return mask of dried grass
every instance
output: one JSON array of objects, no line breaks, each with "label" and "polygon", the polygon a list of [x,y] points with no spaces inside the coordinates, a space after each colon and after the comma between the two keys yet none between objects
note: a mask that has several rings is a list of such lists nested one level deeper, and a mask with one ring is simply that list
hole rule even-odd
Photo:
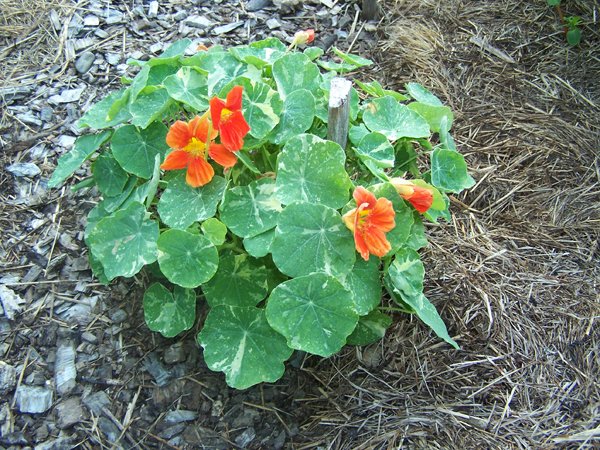
[{"label": "dried grass", "polygon": [[[305,428],[320,431],[331,448],[590,448],[600,446],[600,331],[599,327],[600,241],[600,87],[597,81],[600,65],[597,53],[600,41],[595,24],[585,26],[583,43],[575,49],[567,46],[554,14],[543,2],[410,0],[386,3],[394,13],[378,55],[391,88],[401,89],[404,82],[417,81],[433,90],[456,111],[455,136],[478,182],[476,186],[454,202],[454,223],[428,229],[431,246],[423,253],[427,271],[426,295],[435,303],[462,347],[460,353],[447,349],[417,321],[401,317],[382,344],[355,353],[350,351],[334,360],[322,383],[331,388],[327,396],[338,404],[314,399],[320,412]],[[589,21],[597,16],[598,2],[568,2],[570,10]],[[469,42],[474,35],[498,52]],[[349,417],[342,421],[340,409]]]}]

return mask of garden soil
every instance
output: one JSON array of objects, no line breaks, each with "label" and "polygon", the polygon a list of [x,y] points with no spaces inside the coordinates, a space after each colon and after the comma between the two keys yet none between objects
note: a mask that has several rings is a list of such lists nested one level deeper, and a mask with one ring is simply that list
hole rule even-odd
[{"label": "garden soil", "polygon": [[[247,448],[328,449],[511,449],[598,448],[600,444],[600,308],[599,304],[600,258],[600,68],[599,3],[595,0],[563,2],[563,14],[582,17],[582,43],[575,47],[567,45],[558,12],[543,1],[408,0],[382,1],[379,20],[368,22],[360,15],[361,1],[132,1],[0,0],[0,297],[0,447],[5,448],[68,449],[74,448],[209,449]],[[452,200],[453,220],[426,227],[430,245],[422,253],[427,271],[425,292],[438,309],[462,350],[453,350],[416,319],[399,313],[382,342],[363,348],[346,348],[330,359],[301,355],[292,358],[281,381],[238,391],[227,387],[221,374],[208,371],[194,338],[199,327],[170,340],[147,330],[140,304],[146,277],[115,281],[108,288],[98,284],[89,271],[82,235],[86,214],[98,198],[86,190],[73,192],[68,187],[86,176],[87,166],[64,188],[48,191],[46,184],[59,156],[67,151],[80,131],[74,123],[91,104],[119,86],[121,77],[133,74],[125,59],[157,54],[167,44],[185,36],[205,45],[243,43],[273,35],[286,41],[301,28],[316,28],[317,44],[328,49],[332,44],[376,61],[375,67],[354,75],[401,91],[405,82],[417,81],[433,91],[455,111],[454,137],[478,184]]]}]

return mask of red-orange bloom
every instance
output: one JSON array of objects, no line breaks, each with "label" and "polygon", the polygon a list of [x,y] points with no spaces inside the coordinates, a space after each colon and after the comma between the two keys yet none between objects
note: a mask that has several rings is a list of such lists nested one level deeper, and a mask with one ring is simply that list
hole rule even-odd
[{"label": "red-orange bloom", "polygon": [[354,233],[355,247],[363,259],[368,261],[370,253],[381,258],[387,254],[390,250],[391,246],[385,235],[395,227],[395,214],[391,201],[385,198],[381,198],[377,199],[372,193],[360,186],[355,189],[353,196],[358,206],[344,215],[343,219],[347,227]]},{"label": "red-orange bloom", "polygon": [[433,195],[431,191],[423,187],[416,185],[410,181],[402,178],[395,178],[389,181],[393,184],[400,196],[411,203],[419,213],[424,213],[430,208],[433,202]]},{"label": "red-orange bloom", "polygon": [[234,86],[227,95],[225,101],[215,97],[210,100],[210,111],[213,127],[220,132],[220,140],[226,149],[233,152],[239,150],[243,147],[244,143],[243,138],[251,130],[241,111],[242,103],[243,86]]},{"label": "red-orange bloom", "polygon": [[232,167],[237,161],[236,155],[228,151],[221,145],[210,142],[218,135],[217,130],[211,130],[209,138],[209,131],[210,125],[207,118],[196,117],[189,122],[177,121],[171,126],[166,138],[167,144],[174,150],[168,154],[165,160],[160,167],[164,170],[174,170],[187,168],[186,181],[191,187],[198,187],[208,184],[214,176],[214,171],[212,167],[207,161],[207,146],[209,156],[216,162],[224,167]]}]

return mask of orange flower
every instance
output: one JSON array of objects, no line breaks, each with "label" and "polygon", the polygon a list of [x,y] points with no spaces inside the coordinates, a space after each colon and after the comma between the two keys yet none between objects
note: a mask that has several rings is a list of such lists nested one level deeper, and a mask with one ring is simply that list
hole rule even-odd
[{"label": "orange flower", "polygon": [[198,187],[208,184],[214,176],[214,170],[207,160],[208,154],[216,162],[224,167],[231,167],[236,164],[237,159],[235,155],[227,150],[221,145],[210,142],[217,136],[217,130],[211,130],[208,118],[202,118],[197,116],[189,122],[177,121],[171,126],[166,138],[167,144],[174,150],[168,154],[165,160],[160,167],[164,170],[174,170],[187,168],[186,181],[191,187]]},{"label": "orange flower", "polygon": [[239,150],[244,146],[243,138],[251,130],[243,115],[241,110],[242,106],[242,100],[243,86],[234,86],[227,95],[225,101],[215,97],[210,100],[210,112],[212,121],[214,128],[220,132],[221,143],[225,146],[226,149],[232,152]]},{"label": "orange flower", "polygon": [[360,186],[355,189],[353,196],[358,206],[343,216],[344,224],[354,233],[355,245],[357,250],[366,262],[369,258],[369,254],[373,254],[381,258],[387,254],[390,250],[391,246],[384,234],[395,228],[395,214],[391,201],[385,198],[381,198],[377,199],[372,193]]},{"label": "orange flower", "polygon": [[433,202],[433,195],[431,191],[423,187],[416,185],[410,181],[402,178],[392,178],[390,181],[400,196],[411,203],[416,210],[420,213],[426,212],[431,206]]}]

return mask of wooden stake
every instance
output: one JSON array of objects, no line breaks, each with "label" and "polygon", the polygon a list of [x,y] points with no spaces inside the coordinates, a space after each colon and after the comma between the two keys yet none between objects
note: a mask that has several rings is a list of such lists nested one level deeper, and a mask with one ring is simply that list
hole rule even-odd
[{"label": "wooden stake", "polygon": [[367,21],[372,20],[377,20],[379,16],[380,8],[377,0],[362,0],[362,18]]},{"label": "wooden stake", "polygon": [[340,77],[336,77],[331,80],[328,116],[328,139],[337,143],[344,149],[346,147],[349,125],[350,99],[350,90],[352,86],[352,82]]}]

